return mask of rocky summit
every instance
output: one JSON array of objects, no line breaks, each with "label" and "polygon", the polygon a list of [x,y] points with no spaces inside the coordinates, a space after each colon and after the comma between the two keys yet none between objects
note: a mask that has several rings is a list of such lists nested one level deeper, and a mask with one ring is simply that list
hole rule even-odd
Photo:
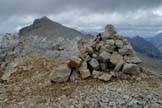
[{"label": "rocky summit", "polygon": [[[7,35],[0,38],[0,108],[162,108],[162,76],[150,71],[141,65],[141,60],[137,57],[135,52],[127,39],[118,33],[113,25],[107,25],[104,32],[98,34],[94,37],[89,38],[77,31],[66,27],[60,24],[54,22],[46,17],[34,20],[33,24],[20,30],[20,36]],[[74,38],[70,38],[71,35]]]}]

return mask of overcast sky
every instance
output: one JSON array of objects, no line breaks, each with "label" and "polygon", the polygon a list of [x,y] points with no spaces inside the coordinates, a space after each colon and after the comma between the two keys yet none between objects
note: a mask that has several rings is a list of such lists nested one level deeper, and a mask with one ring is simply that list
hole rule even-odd
[{"label": "overcast sky", "polygon": [[135,35],[148,36],[152,36],[158,33],[162,32],[162,0],[0,0],[0,33],[13,32],[17,32],[20,28],[25,26],[31,24],[35,18],[38,18],[42,16],[47,16],[53,20],[58,22],[64,25],[86,32],[90,33],[103,31],[104,26],[109,23],[114,24],[120,32],[131,36]]}]

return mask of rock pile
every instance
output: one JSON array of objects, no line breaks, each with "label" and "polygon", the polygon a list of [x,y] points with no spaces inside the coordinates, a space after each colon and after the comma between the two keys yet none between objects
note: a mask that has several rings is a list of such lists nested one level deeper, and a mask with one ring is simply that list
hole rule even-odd
[{"label": "rock pile", "polygon": [[86,79],[90,77],[101,80],[105,81],[109,81],[112,77],[123,78],[132,78],[140,73],[141,69],[138,65],[142,61],[137,57],[135,56],[134,51],[130,44],[129,43],[126,38],[118,34],[117,33],[115,29],[112,25],[107,25],[104,33],[99,33],[96,37],[80,47],[80,56],[76,57],[76,56],[71,58],[68,62],[67,64],[71,71],[71,73],[69,77],[70,80],[74,80],[79,78],[84,79]]}]

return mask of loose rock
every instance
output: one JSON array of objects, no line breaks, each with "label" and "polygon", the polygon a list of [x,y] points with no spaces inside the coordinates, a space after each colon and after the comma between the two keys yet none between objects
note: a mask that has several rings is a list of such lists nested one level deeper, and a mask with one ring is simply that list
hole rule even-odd
[{"label": "loose rock", "polygon": [[51,82],[60,83],[68,81],[68,79],[70,75],[71,71],[67,66],[68,65],[60,65],[60,66],[51,71],[51,73],[49,77],[51,78],[49,78]]},{"label": "loose rock", "polygon": [[99,68],[99,62],[95,59],[93,58],[89,63],[94,70],[100,69]]},{"label": "loose rock", "polygon": [[73,56],[68,62],[68,66],[71,68],[79,68],[81,64],[81,59],[75,56]]},{"label": "loose rock", "polygon": [[84,61],[82,64],[82,65],[79,70],[81,75],[81,78],[84,79],[85,79],[91,76],[90,70],[87,68],[87,63]]},{"label": "loose rock", "polygon": [[111,80],[112,76],[111,74],[107,73],[102,73],[102,75],[98,78],[102,81],[106,81],[106,82]]}]

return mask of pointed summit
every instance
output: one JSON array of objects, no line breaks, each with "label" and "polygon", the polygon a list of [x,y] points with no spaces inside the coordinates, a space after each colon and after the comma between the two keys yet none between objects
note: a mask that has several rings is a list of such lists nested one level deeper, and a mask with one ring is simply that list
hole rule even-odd
[{"label": "pointed summit", "polygon": [[45,16],[38,19],[35,19],[33,23],[34,24],[32,24],[29,26],[23,28],[19,31],[19,35],[22,36],[29,36],[31,35],[36,36],[51,37],[55,38],[58,37],[65,37],[69,38],[78,37],[76,36],[82,37],[83,35],[82,33],[78,31],[64,26],[58,23],[53,21],[47,17]]}]

